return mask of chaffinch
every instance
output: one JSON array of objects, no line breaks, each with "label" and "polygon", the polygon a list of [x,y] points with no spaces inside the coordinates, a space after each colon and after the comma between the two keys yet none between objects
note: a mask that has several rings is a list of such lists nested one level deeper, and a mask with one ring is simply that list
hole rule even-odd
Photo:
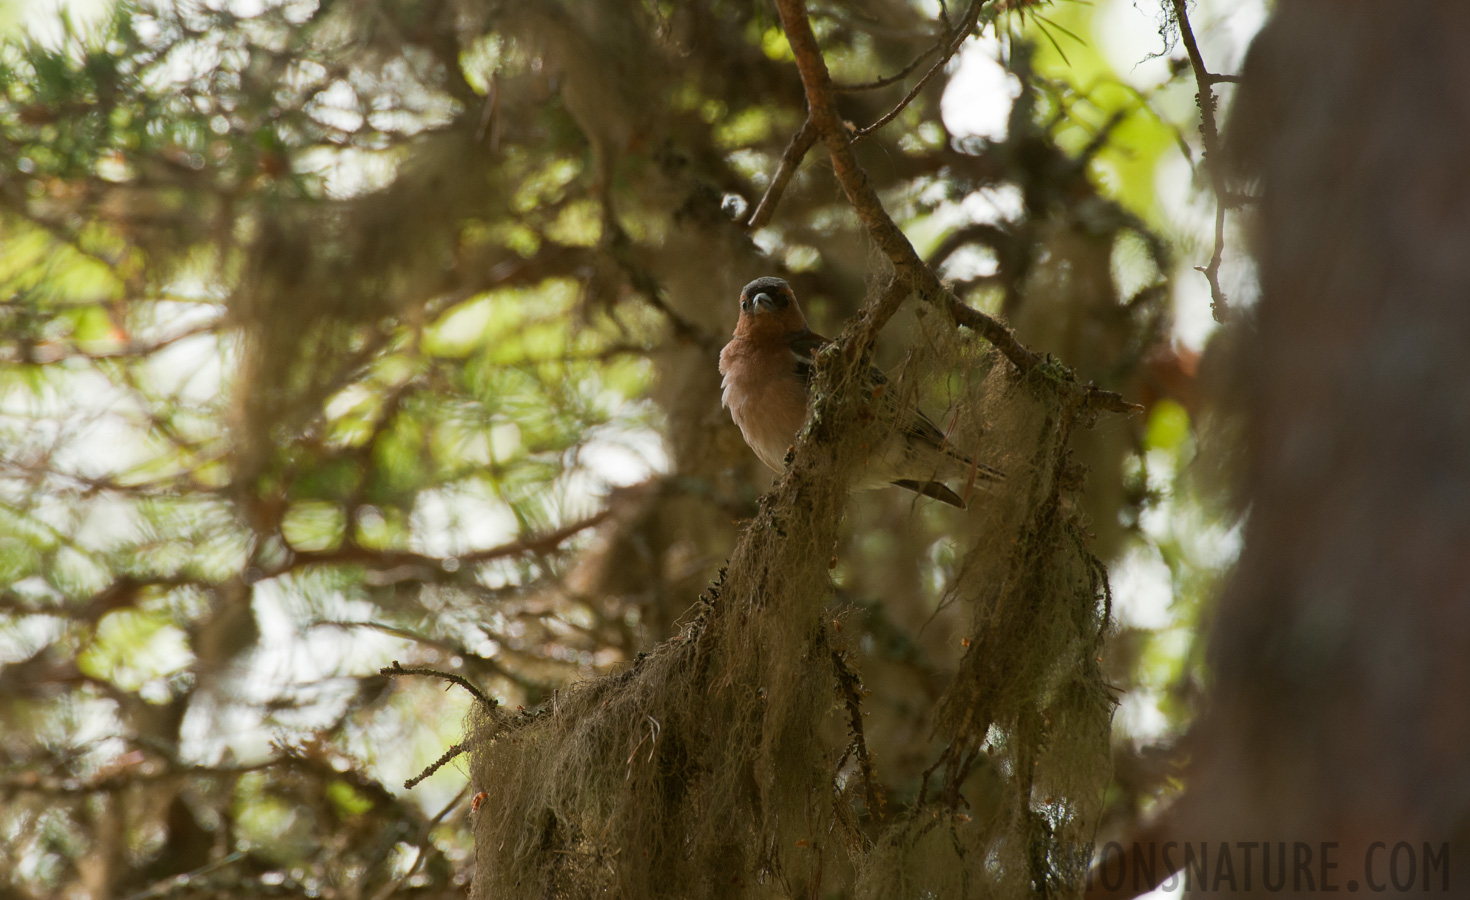
[{"label": "chaffinch", "polygon": [[[751,449],[772,470],[783,471],[785,457],[806,417],[815,353],[830,341],[810,330],[791,287],[781,278],[764,276],[748,283],[740,294],[740,315],[731,341],[721,350],[719,368],[722,375],[722,399]],[[1001,472],[974,461],[950,446],[937,426],[919,410],[898,411],[890,397],[884,405],[889,415],[902,418],[875,454],[871,452],[853,490],[863,490],[895,485],[964,509],[966,500],[937,479],[962,475],[969,485],[977,478],[993,482],[1005,478]],[[887,381],[883,374],[875,368],[870,373],[876,394]]]}]

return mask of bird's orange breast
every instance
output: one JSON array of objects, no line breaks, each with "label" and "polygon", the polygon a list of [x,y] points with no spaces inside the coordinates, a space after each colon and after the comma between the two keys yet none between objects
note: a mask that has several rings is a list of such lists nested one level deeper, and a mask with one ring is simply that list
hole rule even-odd
[{"label": "bird's orange breast", "polygon": [[784,468],[784,458],[806,416],[807,408],[807,388],[795,371],[790,350],[783,345],[763,346],[736,338],[726,345],[720,356],[720,370],[722,374],[722,404],[729,409],[747,444],[766,465],[778,472]]}]

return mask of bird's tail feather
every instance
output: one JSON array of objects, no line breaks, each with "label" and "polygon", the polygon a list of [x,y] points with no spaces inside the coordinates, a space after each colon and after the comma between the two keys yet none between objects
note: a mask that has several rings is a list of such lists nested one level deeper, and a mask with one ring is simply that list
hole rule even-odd
[{"label": "bird's tail feather", "polygon": [[966,508],[966,503],[962,498],[948,487],[942,483],[934,481],[922,482],[915,480],[894,480],[892,484],[932,498],[961,509]]},{"label": "bird's tail feather", "polygon": [[970,480],[973,484],[975,480],[998,482],[1004,481],[1007,477],[1005,473],[995,468],[976,461],[961,453],[946,448],[946,452],[971,471]]}]

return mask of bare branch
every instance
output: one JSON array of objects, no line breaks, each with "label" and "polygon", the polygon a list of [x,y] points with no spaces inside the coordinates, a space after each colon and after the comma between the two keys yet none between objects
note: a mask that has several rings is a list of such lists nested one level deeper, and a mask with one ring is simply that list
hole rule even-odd
[{"label": "bare branch", "polygon": [[449,762],[469,749],[468,742],[462,742],[452,746],[440,757],[430,764],[416,776],[408,779],[404,782],[405,789],[411,789],[432,775]]},{"label": "bare branch", "polygon": [[[380,668],[380,674],[391,677],[413,675],[417,675],[438,678],[449,681],[463,688],[474,696],[477,701],[488,708],[497,707],[497,702],[488,697],[477,687],[461,676],[425,667],[404,667],[395,659],[390,666]],[[410,783],[407,787],[413,787]],[[442,761],[447,762],[447,758]]]},{"label": "bare branch", "polygon": [[999,256],[1001,249],[1009,242],[1009,237],[1001,227],[994,224],[981,222],[965,226],[952,232],[941,241],[929,255],[925,262],[932,268],[940,266],[961,248],[971,243],[980,243],[992,248]]},{"label": "bare branch", "polygon": [[671,307],[665,299],[663,289],[655,275],[634,258],[632,241],[613,215],[611,207],[604,205],[603,228],[607,237],[604,241],[604,249],[612,260],[622,271],[635,291],[639,293],[649,305],[662,314],[670,323],[677,338],[683,341],[706,347],[718,347],[719,341]]},{"label": "bare branch", "polygon": [[218,332],[223,325],[218,321],[210,321],[151,342],[126,342],[108,349],[86,350],[74,343],[62,343],[20,344],[16,352],[3,354],[0,358],[7,362],[17,362],[35,365],[46,365],[78,358],[96,361],[101,360],[149,357],[191,337]]},{"label": "bare branch", "polygon": [[1228,301],[1219,282],[1219,272],[1223,257],[1225,216],[1226,209],[1231,205],[1220,157],[1220,138],[1215,116],[1217,100],[1211,87],[1218,83],[1238,83],[1238,77],[1212,74],[1207,70],[1188,18],[1186,0],[1171,0],[1177,24],[1199,88],[1196,98],[1201,114],[1200,131],[1204,146],[1203,161],[1218,204],[1215,212],[1213,254],[1207,266],[1194,268],[1205,275],[1210,288],[1212,314],[1217,322],[1225,322],[1229,315]]},{"label": "bare branch", "polygon": [[816,142],[818,134],[809,117],[793,136],[782,156],[779,166],[762,198],[747,223],[747,228],[752,230],[764,227],[771,219],[782,195],[807,153]]},{"label": "bare branch", "polygon": [[856,132],[854,141],[863,139],[897,117],[907,105],[913,101],[933,77],[938,74],[958,50],[977,22],[980,10],[986,0],[973,0],[961,24],[945,38],[947,43],[943,54],[895,107],[870,125]]},{"label": "bare branch", "polygon": [[837,84],[833,86],[835,91],[841,93],[859,92],[877,89],[897,83],[905,78],[920,66],[925,59],[945,45],[942,41],[929,47],[923,51],[901,70],[895,74],[867,82],[849,85]]},{"label": "bare branch", "polygon": [[[474,653],[458,642],[432,636],[401,627],[381,622],[342,620],[322,620],[312,624],[316,626],[327,626],[344,629],[362,628],[368,629],[438,650],[449,656],[457,656],[465,660],[466,668],[481,668],[522,688],[531,694],[549,693],[553,688],[514,671],[493,658]],[[507,643],[501,635],[493,634],[494,638],[503,645]],[[513,651],[502,649],[502,653],[514,655]]]},{"label": "bare branch", "polygon": [[578,533],[601,524],[612,512],[606,509],[595,514],[550,532],[450,558],[441,558],[409,551],[380,550],[353,544],[334,550],[296,552],[289,562],[268,572],[266,577],[272,577],[310,565],[362,563],[377,568],[388,569],[414,565],[447,571],[457,566],[528,554],[546,554]]}]

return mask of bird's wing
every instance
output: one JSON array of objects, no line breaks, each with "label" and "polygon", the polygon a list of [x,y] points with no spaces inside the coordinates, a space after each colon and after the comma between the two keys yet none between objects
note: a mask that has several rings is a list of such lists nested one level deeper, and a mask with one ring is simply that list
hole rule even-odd
[{"label": "bird's wing", "polygon": [[[982,478],[991,479],[1004,476],[996,470],[983,464],[977,464],[968,456],[957,449],[935,423],[918,409],[910,409],[902,417],[902,431],[909,440],[941,452],[967,466],[976,466]],[[792,353],[796,376],[809,386],[814,376],[815,355],[824,346],[830,343],[828,339],[808,329],[788,335],[787,342]],[[888,379],[880,369],[871,366],[869,377],[874,388],[887,385]],[[889,396],[884,401],[889,404],[896,404],[896,398]]]},{"label": "bird's wing", "polygon": [[787,341],[793,357],[794,372],[803,383],[809,386],[814,376],[814,363],[816,353],[831,341],[807,328],[788,336]]},{"label": "bird's wing", "polygon": [[[916,408],[904,417],[903,430],[911,446],[917,443],[942,453],[971,470],[971,480],[978,478],[982,481],[1004,481],[1005,473],[986,464],[977,462],[954,445],[932,420]],[[951,498],[953,494],[945,485],[939,484],[936,488],[930,485],[895,480],[895,484],[964,509],[964,502],[956,503]]]},{"label": "bird's wing", "polygon": [[[832,341],[807,329],[788,335],[787,341],[793,355],[796,374],[801,380],[809,385],[814,376],[815,355]],[[869,379],[874,386],[887,385],[888,379],[877,367],[869,367]]]},{"label": "bird's wing", "polygon": [[[796,373],[803,382],[809,384],[814,376],[814,361],[816,353],[831,341],[807,329],[790,335],[787,339],[795,361]],[[912,410],[903,423],[905,435],[938,449],[945,445],[945,436],[930,419],[918,410]],[[876,367],[870,367],[868,375],[873,387],[885,386],[888,382],[886,375]]]},{"label": "bird's wing", "polygon": [[908,437],[957,457],[967,464],[971,461],[947,443],[946,436],[929,417],[917,409],[913,409],[905,416],[904,431]]}]

